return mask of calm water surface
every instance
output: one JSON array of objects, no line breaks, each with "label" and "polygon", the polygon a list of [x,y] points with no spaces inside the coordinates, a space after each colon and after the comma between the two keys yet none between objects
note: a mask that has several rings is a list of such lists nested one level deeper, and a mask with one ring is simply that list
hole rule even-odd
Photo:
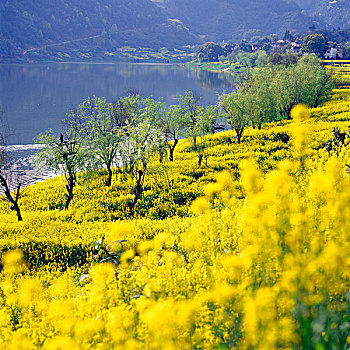
[{"label": "calm water surface", "polygon": [[42,132],[50,128],[58,134],[62,129],[61,121],[70,108],[77,105],[89,96],[105,97],[109,101],[127,95],[128,91],[135,90],[146,97],[151,95],[156,99],[163,98],[167,105],[176,104],[179,95],[183,94],[187,90],[192,90],[202,97],[202,105],[216,104],[218,93],[233,91],[234,87],[233,77],[224,73],[220,74],[198,70],[198,71],[191,70],[182,66],[170,65],[117,63],[113,64],[50,63],[48,64],[16,65],[0,65],[0,108],[4,111],[11,133],[7,140],[7,144],[32,144],[34,139]]}]

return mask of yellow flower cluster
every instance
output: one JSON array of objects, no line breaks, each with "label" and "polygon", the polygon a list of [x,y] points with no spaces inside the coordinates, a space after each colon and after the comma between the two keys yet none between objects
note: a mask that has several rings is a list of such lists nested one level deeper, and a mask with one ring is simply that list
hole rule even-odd
[{"label": "yellow flower cluster", "polygon": [[[132,184],[126,189],[116,174],[110,189],[104,186],[103,172],[92,181],[78,186],[74,203],[68,211],[60,211],[62,178],[53,179],[27,188],[21,202],[24,221],[18,224],[4,202],[0,202],[0,239],[2,271],[0,275],[0,348],[5,349],[194,349],[307,349],[346,348],[350,340],[349,288],[350,280],[350,178],[345,171],[350,159],[350,147],[348,138],[334,151],[325,149],[335,127],[345,132],[350,121],[349,96],[345,89],[335,90],[332,99],[323,106],[310,111],[304,106],[294,107],[291,120],[264,125],[262,130],[248,129],[240,144],[235,143],[232,131],[208,136],[207,156],[199,169],[195,157],[188,147],[190,141],[182,140],[175,152],[175,161],[165,165],[154,162],[134,217],[128,216],[126,203]],[[100,244],[113,259],[93,257],[96,240],[103,238]]]}]

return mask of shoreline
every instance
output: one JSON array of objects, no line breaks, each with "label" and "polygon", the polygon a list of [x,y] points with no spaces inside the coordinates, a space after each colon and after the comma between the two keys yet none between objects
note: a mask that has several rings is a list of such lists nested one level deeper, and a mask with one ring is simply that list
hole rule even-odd
[{"label": "shoreline", "polygon": [[102,65],[127,64],[144,65],[163,65],[167,66],[176,65],[186,65],[186,62],[141,62],[119,61],[105,61],[101,62],[97,61],[96,62],[92,61],[35,61],[33,62],[0,62],[0,65],[31,65],[52,64],[81,64]]},{"label": "shoreline", "polygon": [[40,144],[14,144],[12,145],[0,146],[0,149],[5,148],[5,150],[9,151],[10,152],[22,151],[33,150],[37,150],[44,147],[44,145]]},{"label": "shoreline", "polygon": [[[61,175],[60,174],[40,168],[35,165],[34,158],[35,153],[43,147],[43,145],[37,144],[29,144],[27,145],[13,145],[3,146],[0,148],[5,147],[9,157],[11,165],[9,171],[9,186],[11,191],[14,191],[16,188],[16,184],[21,183],[21,187],[22,191],[25,187],[56,177]],[[4,191],[2,187],[0,187],[0,196],[4,195]]]}]

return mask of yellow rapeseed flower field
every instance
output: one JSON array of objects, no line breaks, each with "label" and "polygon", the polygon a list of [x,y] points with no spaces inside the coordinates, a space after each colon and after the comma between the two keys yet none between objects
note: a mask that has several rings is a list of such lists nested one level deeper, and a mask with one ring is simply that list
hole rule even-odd
[{"label": "yellow rapeseed flower field", "polygon": [[74,200],[69,210],[62,211],[64,180],[58,177],[26,188],[20,202],[24,222],[18,222],[5,201],[0,201],[0,249],[2,269],[0,276],[0,349],[245,349],[347,349],[350,343],[350,177],[347,171],[350,161],[350,136],[340,143],[335,140],[335,129],[348,134],[350,122],[350,91],[346,85],[349,75],[339,74],[345,67],[335,67],[335,73],[342,77],[344,84],[335,90],[330,101],[312,110],[304,106],[295,106],[291,113],[292,119],[263,125],[261,130],[249,128],[238,145],[233,131],[209,135],[203,163],[200,168],[188,140],[181,140],[175,151],[175,162],[161,163],[154,159],[141,197],[132,217],[126,207],[134,183],[115,170],[111,187],[104,186],[104,170],[88,182],[81,173]]}]

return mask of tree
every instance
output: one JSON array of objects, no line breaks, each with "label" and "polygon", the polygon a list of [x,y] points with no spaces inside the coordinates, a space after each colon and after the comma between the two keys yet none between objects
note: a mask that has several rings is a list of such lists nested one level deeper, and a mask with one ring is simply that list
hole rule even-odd
[{"label": "tree", "polygon": [[[4,111],[0,110],[0,186],[3,188],[5,197],[11,205],[10,209],[16,211],[18,222],[23,220],[20,209],[19,204],[21,185],[22,187],[20,176],[18,172],[14,168],[13,163],[9,159],[8,154],[6,150],[6,139],[3,131],[7,129],[3,119],[4,115]],[[10,192],[15,189],[14,193]]]},{"label": "tree", "polygon": [[207,62],[214,61],[218,60],[219,56],[223,56],[225,53],[225,49],[223,48],[219,45],[212,42],[207,42],[198,48],[197,52],[197,59],[202,62]]},{"label": "tree", "polygon": [[315,107],[327,99],[334,85],[330,72],[326,70],[321,61],[314,55],[306,55],[299,60],[297,64],[286,68],[281,68],[275,67],[274,79],[272,85],[275,91],[275,100],[282,117],[288,118],[291,110],[294,105],[301,103],[305,104],[311,107]]},{"label": "tree", "polygon": [[349,59],[350,57],[350,45],[347,45],[344,49],[344,57],[345,59]]},{"label": "tree", "polygon": [[314,56],[305,56],[300,59],[294,70],[294,75],[298,80],[297,85],[299,86],[295,89],[297,92],[297,98],[296,103],[303,103],[311,107],[315,107],[328,97],[335,85],[331,76],[331,72],[326,70],[322,64],[321,60]]},{"label": "tree", "polygon": [[275,101],[276,107],[279,111],[282,118],[290,118],[290,111],[300,98],[299,78],[295,74],[295,68],[291,66],[285,68],[282,66],[278,66],[274,68],[275,72],[275,75],[273,84],[275,92]]},{"label": "tree", "polygon": [[235,130],[237,138],[237,142],[240,143],[245,128],[249,125],[251,118],[251,112],[253,104],[250,98],[250,96],[244,88],[238,88],[237,91],[233,92],[230,94],[222,94],[219,99],[219,105],[221,108],[232,129]]},{"label": "tree", "polygon": [[286,67],[297,64],[299,57],[297,54],[293,53],[286,53],[284,54],[276,52],[273,52],[269,57],[269,62],[273,65],[282,65]]},{"label": "tree", "polygon": [[285,33],[283,39],[283,40],[288,41],[293,41],[293,36],[288,29],[285,31]]},{"label": "tree", "polygon": [[198,122],[200,118],[203,108],[200,104],[200,98],[195,92],[191,91],[186,91],[184,95],[180,95],[178,99],[178,104],[170,106],[168,115],[169,121],[170,133],[175,136],[174,140],[174,144],[170,146],[170,159],[173,160],[173,152],[178,140],[176,137],[176,131],[180,134],[185,137],[191,138],[193,142],[193,146],[195,147],[199,133],[198,126]]},{"label": "tree", "polygon": [[[171,119],[170,121],[166,120],[168,115],[164,101],[157,101],[151,98],[143,98],[142,101],[142,111],[140,115],[141,120],[146,121],[151,124],[154,134],[152,137],[155,147],[159,155],[159,160],[162,164],[165,154],[166,156],[168,145],[168,139],[171,123],[170,125]],[[175,129],[172,127],[173,135],[175,135]]]},{"label": "tree", "polygon": [[211,106],[204,108],[200,103],[200,98],[194,91],[186,91],[184,95],[180,95],[178,101],[177,105],[170,106],[167,118],[167,131],[174,136],[174,144],[169,145],[170,149],[170,155],[169,159],[173,161],[173,152],[175,147],[178,142],[176,135],[180,134],[185,137],[192,139],[191,149],[197,153],[199,158],[198,163],[200,167],[204,156],[204,151],[206,147],[206,138],[207,134],[214,133],[215,129],[214,125],[215,125],[218,118],[217,113],[217,108]]},{"label": "tree", "polygon": [[66,196],[65,209],[67,210],[74,196],[74,188],[77,182],[77,173],[83,169],[84,169],[86,162],[87,151],[84,147],[83,140],[72,130],[68,130],[64,136],[61,132],[60,137],[55,136],[50,129],[39,136],[36,141],[44,146],[42,150],[36,154],[36,161],[38,166],[45,166],[47,169],[55,171],[60,174],[64,174],[66,182],[66,189],[67,193]]},{"label": "tree", "polygon": [[194,146],[197,142],[198,132],[198,121],[203,110],[203,108],[200,103],[200,98],[195,92],[191,91],[186,91],[184,95],[180,95],[178,101],[178,105],[174,108],[174,112],[177,113],[181,122],[180,126],[183,137],[190,137],[193,141]]},{"label": "tree", "polygon": [[251,89],[250,89],[254,105],[252,113],[252,117],[253,121],[257,123],[260,130],[262,123],[271,122],[279,117],[279,112],[276,105],[276,93],[275,89],[274,82],[276,78],[275,74],[275,70],[270,68],[266,68],[256,72],[252,78],[253,82]]},{"label": "tree", "polygon": [[193,147],[194,151],[198,154],[198,166],[201,167],[202,162],[204,158],[206,147],[207,149],[207,139],[208,135],[214,133],[215,131],[214,125],[218,119],[217,106],[209,106],[205,108],[204,107],[197,121],[197,130],[199,141],[194,144]]},{"label": "tree", "polygon": [[170,106],[165,119],[164,122],[166,126],[165,133],[169,150],[169,161],[173,161],[174,159],[174,151],[176,146],[177,146],[179,139],[179,135],[181,131],[181,121],[180,116],[177,109],[177,106]]},{"label": "tree", "polygon": [[5,196],[8,201],[11,205],[10,209],[16,211],[18,221],[22,221],[23,220],[18,202],[20,197],[21,183],[16,180],[15,181],[13,181],[18,183],[15,189],[15,193],[13,194],[11,193],[10,180],[11,176],[16,178],[15,174],[11,174],[11,170],[6,165],[6,159],[2,153],[0,156],[0,185],[3,187]]},{"label": "tree", "polygon": [[126,116],[124,108],[127,104],[122,102],[119,104],[107,103],[104,98],[100,98],[96,97],[86,99],[79,105],[77,109],[71,111],[66,117],[65,122],[71,132],[78,136],[80,140],[84,140],[84,145],[89,151],[88,161],[86,164],[88,169],[93,170],[99,169],[104,166],[107,170],[108,174],[105,185],[110,187],[113,173],[111,168],[115,162],[117,154],[121,147],[125,134],[125,129],[129,122],[129,118],[133,118],[129,109]]},{"label": "tree", "polygon": [[268,56],[265,50],[259,50],[258,53],[258,55],[255,61],[255,65],[258,67],[265,67],[267,65],[268,61]]},{"label": "tree", "polygon": [[302,47],[302,51],[306,53],[313,53],[322,58],[327,49],[326,40],[322,34],[308,34],[310,35],[306,35],[303,39]]},{"label": "tree", "polygon": [[158,148],[159,143],[163,136],[162,130],[158,128],[152,123],[152,119],[145,112],[140,114],[140,118],[128,129],[128,134],[123,145],[121,156],[123,168],[125,172],[131,175],[136,183],[133,189],[134,199],[128,203],[131,216],[137,202],[140,198],[142,194],[144,184],[148,169],[148,165]]}]

